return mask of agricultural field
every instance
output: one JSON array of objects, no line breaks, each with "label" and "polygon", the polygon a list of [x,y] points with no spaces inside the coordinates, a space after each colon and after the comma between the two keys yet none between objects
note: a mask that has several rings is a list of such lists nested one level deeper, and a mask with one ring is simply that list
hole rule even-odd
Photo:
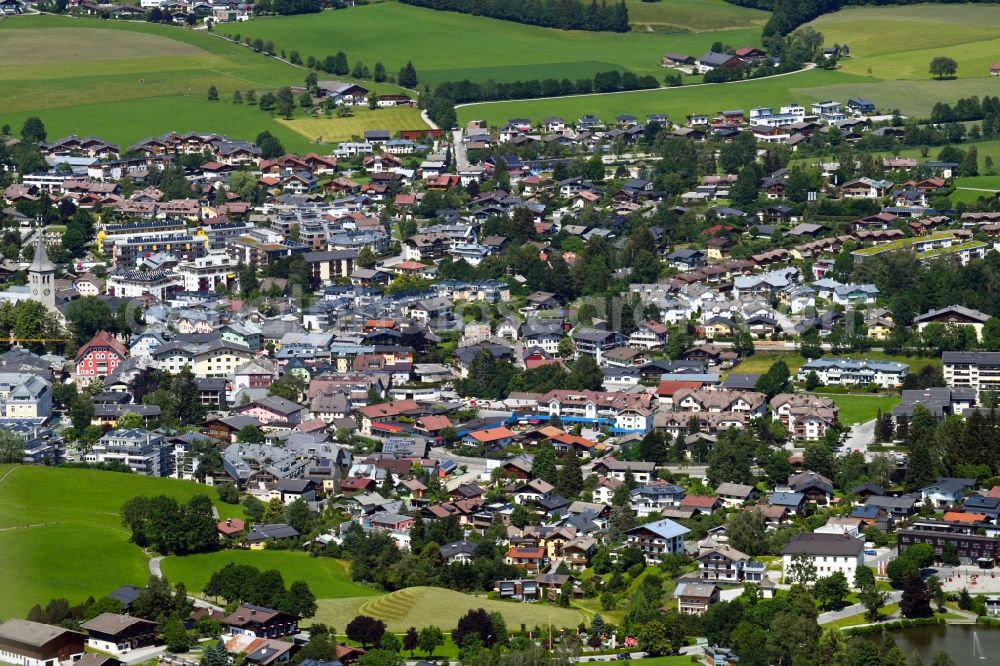
[{"label": "agricultural field", "polygon": [[768,12],[739,6],[720,0],[626,0],[631,26],[637,31],[673,32],[729,30],[764,25],[770,16]]},{"label": "agricultural field", "polygon": [[[352,65],[359,60],[372,69],[377,61],[382,61],[390,75],[395,75],[408,60],[414,63],[420,82],[429,84],[466,79],[477,81],[492,79],[499,82],[551,78],[574,80],[612,69],[624,69],[662,79],[665,71],[659,64],[664,52],[675,51],[701,55],[717,40],[735,46],[760,44],[760,31],[757,27],[697,33],[664,34],[635,32],[624,34],[556,30],[481,17],[414,7],[390,1],[343,10],[288,17],[265,17],[235,26],[220,26],[219,31],[272,40],[278,49],[297,49],[303,59],[311,55],[321,59],[342,49]],[[681,5],[688,16],[703,4],[744,12],[719,0],[704,3],[694,0],[665,0],[664,10]]]},{"label": "agricultural field", "polygon": [[419,628],[430,625],[446,628],[454,627],[467,610],[483,607],[488,611],[502,613],[510,630],[517,630],[523,623],[529,630],[536,625],[544,626],[551,622],[554,627],[575,626],[585,618],[579,611],[537,604],[497,601],[436,587],[414,587],[375,597],[339,599],[319,599],[318,604],[319,608],[315,620],[341,629],[358,614],[365,614],[383,620],[390,631],[401,632],[412,626]]},{"label": "agricultural field", "polygon": [[[957,178],[955,182],[955,190],[951,196],[952,203],[975,203],[980,197],[994,198],[1000,190],[1000,176],[981,175]],[[980,160],[985,158],[980,154]]]},{"label": "agricultural field", "polygon": [[892,408],[901,403],[899,396],[881,396],[830,394],[829,397],[836,403],[839,410],[839,421],[845,425],[852,425],[869,421],[875,418],[880,410],[883,414],[891,413]]},{"label": "agricultural field", "polygon": [[462,106],[457,109],[460,124],[475,119],[485,119],[492,125],[501,124],[514,117],[542,118],[551,115],[563,116],[568,122],[590,112],[607,120],[624,111],[640,117],[653,113],[667,113],[671,118],[683,124],[686,113],[714,113],[723,109],[787,104],[791,99],[803,104],[826,99],[824,88],[840,82],[864,83],[865,78],[833,71],[813,69],[770,78],[735,83],[686,86],[643,91],[493,103],[481,103]]},{"label": "agricultural field", "polygon": [[958,62],[958,78],[989,78],[989,69],[1000,49],[1000,8],[975,4],[924,4],[892,7],[851,7],[816,19],[810,24],[824,35],[826,44],[849,44],[851,57],[842,61],[843,72],[858,74],[869,74],[880,79],[930,79],[928,65],[934,56],[949,56]]},{"label": "agricultural field", "polygon": [[354,598],[377,595],[377,591],[352,581],[346,563],[340,560],[329,558],[312,557],[305,552],[270,550],[257,551],[245,550],[229,550],[212,553],[184,556],[165,557],[161,564],[162,573],[172,582],[184,582],[192,594],[200,594],[212,574],[230,563],[253,566],[261,570],[276,569],[281,572],[286,584],[299,580],[307,581],[312,592],[319,598],[327,599]]},{"label": "agricultural field", "polygon": [[76,604],[90,595],[101,596],[124,584],[143,584],[148,578],[147,558],[138,547],[129,542],[129,532],[120,524],[119,507],[133,496],[166,494],[183,502],[200,493],[211,497],[222,515],[243,516],[241,507],[222,504],[210,488],[189,482],[101,471],[36,467],[19,467],[15,469],[0,469],[0,568],[0,618],[23,616],[32,605],[45,602],[54,597],[63,597]]},{"label": "agricultural field", "polygon": [[426,124],[422,121],[419,109],[402,107],[371,110],[367,108],[360,107],[353,109],[353,117],[343,118],[334,117],[328,118],[324,116],[296,118],[291,120],[279,119],[278,123],[313,143],[343,141],[363,136],[365,130],[376,129],[387,129],[395,136],[399,131],[425,128]]},{"label": "agricultural field", "polygon": [[[21,16],[0,21],[0,53],[10,65],[0,75],[0,85],[5,93],[0,100],[0,119],[16,128],[30,115],[42,117],[52,138],[69,134],[95,134],[126,147],[144,137],[171,131],[215,131],[239,139],[253,139],[260,131],[271,130],[292,150],[308,150],[308,141],[254,106],[230,104],[233,90],[260,92],[286,85],[302,85],[305,71],[205,32],[141,22],[76,19],[52,16]],[[211,85],[218,87],[220,102],[208,102],[206,93]],[[397,87],[367,84],[381,92],[399,92]]]},{"label": "agricultural field", "polygon": [[84,104],[77,107],[68,107],[0,115],[4,123],[9,123],[16,131],[28,116],[39,116],[43,121],[51,139],[74,134],[93,134],[120,145],[122,150],[145,137],[159,135],[169,131],[215,132],[237,139],[253,140],[261,131],[267,130],[280,139],[287,150],[302,153],[316,150],[304,136],[287,128],[269,114],[261,111],[255,106],[235,105],[225,99],[211,103],[201,97],[179,96],[168,98],[156,98],[134,99],[111,103]]},{"label": "agricultural field", "polygon": [[[849,44],[851,57],[842,60],[840,70],[803,72],[775,78],[724,85],[653,90],[634,93],[571,97],[558,99],[477,104],[459,108],[459,120],[484,119],[495,125],[515,116],[539,119],[548,115],[560,115],[569,120],[591,112],[605,118],[626,112],[639,116],[665,112],[678,119],[691,112],[714,112],[724,108],[749,108],[755,106],[778,106],[794,101],[803,104],[831,99],[842,100],[863,95],[885,109],[898,109],[906,116],[927,117],[936,101],[952,101],[972,95],[1000,95],[1000,77],[989,77],[989,68],[1000,48],[1000,7],[978,4],[962,5],[950,4],[885,7],[855,7],[821,17],[809,25],[824,33],[825,44]],[[958,79],[942,81],[932,80],[928,71],[929,61],[939,54],[958,60]],[[739,31],[721,32],[712,35],[727,44],[746,41],[734,38]],[[662,51],[684,50],[666,44]],[[684,37],[706,36],[693,33]]]}]

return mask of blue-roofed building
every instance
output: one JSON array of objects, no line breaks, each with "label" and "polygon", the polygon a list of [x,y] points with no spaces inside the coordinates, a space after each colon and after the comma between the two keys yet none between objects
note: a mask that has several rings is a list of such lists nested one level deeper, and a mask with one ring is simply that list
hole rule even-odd
[{"label": "blue-roofed building", "polygon": [[659,564],[665,555],[684,553],[685,549],[684,535],[688,533],[689,529],[669,519],[664,519],[659,521],[648,523],[632,529],[627,532],[627,546],[637,548],[643,552],[647,564],[655,565]]},{"label": "blue-roofed building", "polygon": [[909,370],[909,364],[887,361],[858,360],[842,358],[818,358],[803,364],[799,369],[797,377],[798,381],[805,381],[810,372],[815,372],[821,383],[828,386],[851,385],[864,385],[875,384],[884,388],[892,388],[901,386]]},{"label": "blue-roofed building", "polygon": [[798,492],[774,492],[769,499],[769,505],[787,508],[791,512],[801,512],[805,506],[805,494]]},{"label": "blue-roofed building", "polygon": [[994,522],[1000,517],[1000,498],[996,497],[989,497],[978,495],[971,495],[966,500],[963,506],[964,511],[984,514]]}]

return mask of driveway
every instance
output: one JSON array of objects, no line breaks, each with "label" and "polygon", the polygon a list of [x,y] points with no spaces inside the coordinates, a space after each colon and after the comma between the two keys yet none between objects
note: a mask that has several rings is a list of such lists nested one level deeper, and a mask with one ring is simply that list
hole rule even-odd
[{"label": "driveway", "polygon": [[868,447],[874,443],[875,435],[875,419],[859,424],[853,425],[844,443],[844,455],[858,449],[865,457],[866,461],[870,461],[872,456],[868,451]]},{"label": "driveway", "polygon": [[[863,604],[858,603],[847,606],[841,610],[824,612],[819,615],[817,620],[820,625],[827,624],[842,619],[863,613],[866,610]],[[898,591],[890,591],[887,596],[886,604],[899,603],[903,592]]]}]

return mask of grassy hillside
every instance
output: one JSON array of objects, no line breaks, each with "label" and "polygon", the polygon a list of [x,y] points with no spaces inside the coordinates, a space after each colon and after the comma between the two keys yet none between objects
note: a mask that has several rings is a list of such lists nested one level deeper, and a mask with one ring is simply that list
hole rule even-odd
[{"label": "grassy hillside", "polygon": [[358,614],[364,614],[383,620],[390,631],[404,631],[411,626],[419,628],[432,625],[447,629],[455,626],[459,618],[469,610],[482,607],[488,611],[502,613],[510,630],[518,630],[522,624],[529,630],[536,626],[546,626],[550,621],[554,627],[575,626],[585,618],[579,611],[538,604],[529,604],[491,600],[484,597],[477,597],[446,589],[430,587],[413,587],[372,598],[332,599],[318,601],[319,608],[315,621],[325,623],[340,629]]},{"label": "grassy hillside", "polygon": [[769,12],[742,7],[720,0],[658,0],[654,1],[634,0],[626,0],[631,26],[638,31],[676,32],[681,31],[714,31],[761,26],[768,20]]},{"label": "grassy hillside", "polygon": [[198,494],[208,494],[224,516],[243,516],[241,507],[222,504],[210,488],[189,482],[91,470],[58,469],[39,467],[17,467],[0,482],[0,593],[0,620],[24,615],[33,604],[64,596],[72,602],[80,602],[89,595],[103,595],[123,584],[143,584],[148,578],[147,558],[138,547],[129,542],[129,533],[122,527],[118,512],[122,503],[135,496],[166,494],[183,502]]},{"label": "grassy hillside", "polygon": [[230,550],[213,553],[179,557],[175,556],[165,558],[161,564],[164,575],[173,582],[184,582],[192,593],[200,593],[213,573],[231,562],[254,566],[261,570],[276,569],[281,572],[286,584],[299,580],[307,581],[313,593],[320,598],[338,599],[345,597],[364,597],[379,594],[374,590],[352,581],[345,563],[339,560],[313,557],[304,552],[284,551],[267,551]]},{"label": "grassy hillside", "polygon": [[[537,78],[577,79],[610,69],[625,69],[662,78],[664,70],[658,65],[664,52],[679,51],[701,56],[716,39],[735,46],[759,43],[759,28],[669,35],[638,32],[623,34],[557,30],[388,2],[302,16],[260,18],[237,26],[221,26],[220,31],[271,40],[279,48],[298,50],[304,59],[310,54],[321,59],[342,49],[352,65],[359,60],[371,68],[380,60],[394,76],[407,61],[412,61],[422,84],[464,79],[507,81]],[[689,15],[703,3],[690,0],[667,0],[663,8],[684,7]],[[717,0],[704,3],[711,8]]]},{"label": "grassy hillside", "polygon": [[[256,107],[230,104],[232,91],[267,90],[286,85],[301,85],[307,72],[202,31],[130,21],[106,21],[50,16],[23,16],[0,21],[0,54],[9,65],[0,74],[0,118],[16,128],[30,115],[40,115],[53,138],[72,133],[98,135],[126,146],[139,139],[169,131],[214,131],[241,139],[252,139],[262,130],[271,130],[292,150],[308,151],[308,141]],[[215,84],[222,101],[207,102],[207,90]],[[380,92],[399,92],[395,86],[367,84]]]},{"label": "grassy hillside", "polygon": [[810,24],[824,34],[826,44],[849,44],[851,57],[843,61],[843,71],[858,74],[870,74],[881,79],[930,79],[928,67],[932,58],[940,55],[954,58],[958,63],[958,77],[987,77],[991,63],[996,61],[1000,46],[1000,6],[980,4],[928,4],[888,7],[854,7],[821,17]]},{"label": "grassy hillside", "polygon": [[579,96],[553,99],[477,104],[458,108],[459,121],[464,122],[473,119],[486,119],[492,125],[501,124],[512,117],[526,117],[538,120],[549,115],[559,115],[570,121],[590,112],[610,121],[618,114],[628,112],[640,117],[652,113],[666,113],[674,120],[683,123],[685,114],[701,112],[713,114],[723,109],[786,104],[793,100],[802,103],[821,100],[821,93],[814,93],[811,89],[847,81],[861,83],[865,78],[824,70],[810,70],[777,77],[729,84],[706,85],[604,95]]}]

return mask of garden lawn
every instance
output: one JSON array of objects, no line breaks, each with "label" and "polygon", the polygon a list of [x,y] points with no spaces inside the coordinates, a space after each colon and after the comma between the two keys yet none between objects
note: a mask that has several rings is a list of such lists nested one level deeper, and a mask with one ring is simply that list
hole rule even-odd
[{"label": "garden lawn", "polygon": [[456,626],[459,618],[471,609],[483,608],[490,612],[502,612],[510,631],[517,631],[523,623],[529,631],[535,626],[546,626],[550,621],[554,627],[575,627],[586,617],[579,611],[540,604],[498,601],[437,587],[412,587],[376,597],[339,599],[321,599],[318,603],[319,609],[314,620],[339,628],[345,627],[357,614],[365,614],[384,621],[390,631],[401,632],[412,626],[419,629],[431,625],[447,630]]},{"label": "garden lawn", "polygon": [[901,403],[899,396],[876,396],[829,394],[828,397],[834,401],[839,409],[839,422],[845,425],[852,425],[869,421],[875,418],[880,409],[883,414],[891,413],[893,407]]},{"label": "garden lawn", "polygon": [[[359,60],[371,69],[381,60],[393,77],[407,61],[412,61],[422,84],[467,79],[480,82],[490,79],[501,82],[550,78],[575,80],[601,71],[626,69],[662,80],[665,71],[659,64],[666,51],[684,52],[697,57],[708,51],[713,42],[722,41],[735,47],[760,44],[759,28],[665,35],[636,31],[624,34],[603,32],[565,31],[451,12],[414,7],[391,1],[346,9],[299,16],[265,17],[241,24],[220,26],[217,31],[273,41],[278,49],[296,49],[304,59],[311,55],[321,60],[343,50],[352,66]],[[725,15],[761,16],[726,4],[720,0],[667,0],[658,14],[667,15],[673,6],[681,7],[678,20],[686,20],[706,7]],[[703,26],[712,25],[708,18]],[[732,21],[723,21],[730,28]]]},{"label": "garden lawn", "polygon": [[352,581],[346,563],[332,558],[313,557],[306,553],[297,551],[261,550],[228,550],[211,553],[185,556],[173,556],[165,558],[161,564],[162,572],[172,582],[184,582],[191,593],[200,594],[212,574],[231,562],[254,566],[261,570],[276,569],[281,572],[286,585],[297,580],[305,580],[318,599],[338,599],[346,597],[363,597],[379,594],[375,590]]},{"label": "garden lawn", "polygon": [[[129,542],[129,532],[120,524],[119,509],[124,502],[136,496],[166,494],[184,502],[198,494],[205,494],[212,498],[222,515],[243,517],[242,507],[222,504],[212,489],[189,482],[102,471],[24,466],[14,469],[0,483],[0,590],[0,620],[24,615],[33,604],[46,602],[53,597],[65,597],[72,603],[80,603],[89,595],[102,596],[124,584],[143,584],[148,578],[147,558],[138,547]],[[8,471],[10,467],[0,469],[0,478]]]},{"label": "garden lawn", "polygon": [[733,373],[744,374],[766,373],[774,363],[783,359],[788,366],[790,374],[794,376],[800,366],[805,363],[806,359],[796,352],[758,351],[751,356],[744,359],[729,372]]},{"label": "garden lawn", "polygon": [[353,116],[345,118],[331,117],[306,117],[289,120],[279,119],[278,123],[312,142],[324,142],[343,141],[363,137],[365,130],[374,129],[385,129],[395,136],[400,130],[426,129],[427,125],[422,119],[419,109],[404,107],[371,110],[365,107],[353,109]]}]

